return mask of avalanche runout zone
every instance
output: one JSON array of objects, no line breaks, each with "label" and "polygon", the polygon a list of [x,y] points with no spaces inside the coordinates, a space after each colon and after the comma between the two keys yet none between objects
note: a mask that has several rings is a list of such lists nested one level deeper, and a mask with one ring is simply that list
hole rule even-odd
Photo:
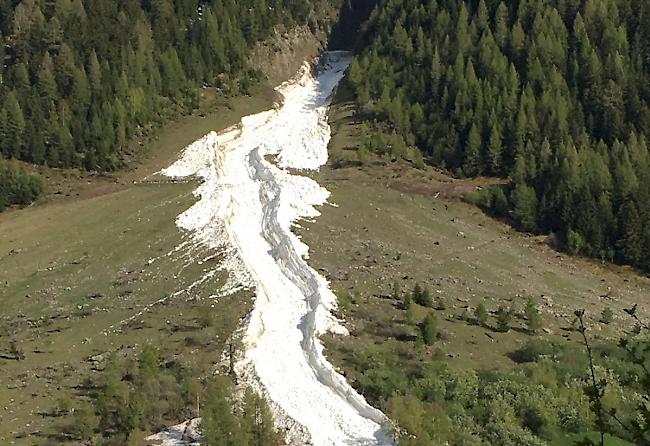
[{"label": "avalanche runout zone", "polygon": [[[236,365],[238,375],[268,397],[274,410],[278,424],[288,429],[289,440],[292,444],[335,445],[392,445],[385,416],[366,402],[326,360],[318,337],[327,331],[346,332],[330,312],[336,307],[336,297],[329,288],[327,281],[306,264],[308,249],[291,230],[292,223],[301,218],[313,218],[320,215],[314,206],[324,204],[330,193],[308,177],[290,173],[289,169],[317,169],[326,162],[330,131],[326,114],[330,98],[351,60],[347,52],[330,52],[323,55],[317,77],[306,63],[296,77],[277,88],[284,102],[275,109],[243,118],[240,124],[218,134],[213,132],[188,147],[181,158],[162,173],[174,177],[199,176],[203,181],[194,194],[201,198],[195,205],[176,219],[180,227],[192,231],[197,242],[229,251],[228,259],[222,267],[231,272],[231,282],[255,287],[257,297],[243,334],[244,353]],[[265,158],[270,155],[276,156],[276,165]]]}]

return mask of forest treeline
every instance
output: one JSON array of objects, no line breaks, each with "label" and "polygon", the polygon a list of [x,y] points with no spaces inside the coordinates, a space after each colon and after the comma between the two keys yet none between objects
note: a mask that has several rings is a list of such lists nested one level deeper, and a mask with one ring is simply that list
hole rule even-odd
[{"label": "forest treeline", "polygon": [[10,205],[25,205],[30,203],[38,197],[43,190],[43,182],[40,176],[28,173],[13,160],[6,161],[0,158],[0,212]]},{"label": "forest treeline", "polygon": [[493,190],[483,195],[483,204],[498,213],[505,211],[524,231],[555,233],[564,247],[574,252],[627,263],[650,271],[650,157],[648,151],[650,124],[650,3],[645,0],[426,0],[381,0],[365,25],[360,52],[350,68],[349,78],[364,117],[403,141],[392,146],[416,145],[430,161],[458,176],[509,176],[513,182],[503,190]]},{"label": "forest treeline", "polygon": [[268,36],[276,25],[309,25],[314,29],[319,26],[316,19],[326,15],[313,10],[326,4],[317,0],[91,0],[0,0],[0,61],[5,61],[0,66],[0,152],[2,156],[55,167],[73,167],[96,171],[112,170],[120,166],[120,153],[131,136],[143,133],[176,113],[196,107],[198,99],[198,86],[209,85],[216,87],[224,94],[247,91],[258,76],[246,63],[249,49],[258,41]]}]

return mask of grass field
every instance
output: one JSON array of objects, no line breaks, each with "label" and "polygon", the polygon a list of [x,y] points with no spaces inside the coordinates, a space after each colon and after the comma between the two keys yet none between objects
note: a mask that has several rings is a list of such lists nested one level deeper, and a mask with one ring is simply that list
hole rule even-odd
[{"label": "grass field", "polygon": [[[85,398],[79,384],[87,377],[93,377],[103,368],[108,352],[128,356],[147,343],[161,346],[165,357],[175,357],[208,372],[219,361],[225,342],[249,308],[252,295],[248,291],[225,297],[216,297],[225,279],[224,273],[213,274],[219,253],[208,252],[189,243],[189,236],[176,229],[174,218],[193,203],[192,184],[154,184],[140,181],[172,162],[183,147],[211,130],[218,130],[238,122],[241,116],[271,107],[273,97],[270,88],[262,88],[254,97],[233,98],[226,103],[208,95],[200,112],[167,125],[140,151],[140,160],[125,171],[102,176],[70,171],[44,170],[48,180],[48,195],[36,206],[0,214],[0,302],[3,308],[0,318],[0,444],[36,444],[56,435],[61,420],[54,415],[57,401],[67,395]],[[16,349],[24,354],[24,360],[15,359]]]},{"label": "grass field", "polygon": [[306,28],[280,34],[254,50],[250,62],[268,77],[250,95],[225,98],[208,89],[201,90],[201,107],[194,114],[177,119],[154,132],[152,137],[134,141],[127,150],[127,168],[115,173],[102,174],[28,166],[46,179],[46,195],[30,208],[0,213],[0,344],[0,444],[30,445],[62,440],[56,436],[61,420],[53,414],[59,398],[69,395],[86,398],[80,384],[101,371],[109,353],[132,357],[145,342],[160,346],[164,358],[178,358],[203,371],[210,371],[220,359],[225,343],[250,308],[253,293],[245,291],[226,297],[217,297],[226,273],[213,273],[220,253],[208,252],[189,243],[189,236],[176,229],[174,218],[193,203],[192,184],[157,184],[146,179],[175,160],[183,148],[212,130],[220,130],[239,122],[240,117],[269,109],[278,98],[271,86],[294,74],[303,62],[320,52],[321,42]]},{"label": "grass field", "polygon": [[[273,97],[267,88],[253,97],[233,99],[226,105],[208,97],[200,113],[181,119],[158,132],[156,139],[148,142],[140,162],[125,172],[104,176],[47,170],[49,195],[37,206],[0,214],[0,365],[0,444],[32,445],[55,434],[60,420],[52,414],[59,398],[69,394],[84,398],[78,384],[101,371],[107,352],[129,355],[145,343],[161,345],[165,356],[175,356],[209,371],[218,361],[225,342],[249,307],[252,295],[246,292],[224,298],[214,298],[224,280],[223,274],[207,275],[219,254],[183,245],[189,237],[176,229],[173,218],[193,203],[192,184],[156,184],[139,181],[172,162],[181,148],[211,130],[234,124],[239,117],[268,107]],[[326,338],[330,359],[355,381],[346,359],[356,350],[393,342],[411,348],[414,327],[406,323],[400,301],[389,296],[393,281],[398,280],[406,293],[418,282],[428,287],[445,309],[435,310],[445,338],[439,345],[453,367],[508,368],[513,364],[507,355],[531,338],[518,318],[509,334],[459,321],[458,315],[484,301],[490,311],[502,304],[522,309],[527,297],[534,298],[543,314],[545,331],[540,336],[574,342],[579,338],[571,329],[574,308],[587,308],[592,337],[616,335],[622,325],[622,309],[637,301],[642,308],[650,292],[650,281],[628,269],[570,257],[550,249],[542,239],[519,234],[457,198],[481,182],[453,180],[430,168],[420,172],[405,163],[386,163],[376,160],[362,167],[325,168],[315,177],[332,192],[331,200],[337,207],[325,206],[315,223],[301,223],[302,238],[311,246],[311,264],[328,277],[344,304],[343,313],[352,336]],[[354,159],[357,136],[351,109],[342,96],[332,109],[333,130],[332,153]],[[616,319],[610,326],[597,322],[604,307],[612,307]],[[423,361],[436,352],[412,348],[410,360]],[[23,360],[15,360],[12,344],[26,355]]]},{"label": "grass field", "polygon": [[[572,330],[573,313],[576,308],[586,308],[592,338],[618,335],[622,326],[629,326],[622,309],[638,302],[642,309],[650,293],[650,280],[629,269],[565,255],[550,248],[542,238],[519,233],[459,199],[460,194],[475,188],[481,181],[454,180],[431,168],[418,170],[403,162],[388,163],[376,159],[365,165],[335,169],[328,165],[316,176],[332,193],[330,201],[337,206],[325,206],[315,224],[303,225],[302,236],[311,249],[311,264],[326,275],[339,296],[343,296],[346,324],[351,330],[352,337],[329,337],[329,354],[335,363],[346,371],[346,357],[363,346],[412,339],[414,328],[406,322],[402,304],[390,296],[393,282],[398,279],[404,292],[410,292],[416,282],[428,287],[442,309],[436,310],[440,328],[446,334],[440,346],[452,366],[508,369],[514,364],[506,355],[533,337],[525,331],[522,312],[528,298],[533,298],[542,313],[545,327],[540,336],[573,342],[578,340],[578,333]],[[354,159],[358,137],[351,106],[341,90],[330,113],[334,135],[330,147],[332,158]],[[501,305],[513,307],[518,313],[509,334],[458,320],[465,309],[471,314],[479,302],[484,302],[489,311],[494,311]],[[609,326],[599,322],[601,311],[610,306],[616,317]],[[415,355],[414,360],[426,359]]]}]

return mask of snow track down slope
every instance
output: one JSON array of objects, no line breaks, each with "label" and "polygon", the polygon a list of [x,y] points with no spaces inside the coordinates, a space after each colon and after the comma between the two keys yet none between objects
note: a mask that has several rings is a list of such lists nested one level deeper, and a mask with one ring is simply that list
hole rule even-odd
[{"label": "snow track down slope", "polygon": [[[291,230],[292,223],[301,218],[312,218],[320,215],[314,206],[325,203],[330,193],[309,178],[291,173],[288,169],[317,169],[326,162],[330,131],[326,115],[329,99],[350,61],[349,53],[332,52],[324,54],[318,76],[314,77],[310,65],[306,63],[296,77],[277,88],[284,102],[276,109],[243,118],[239,125],[220,133],[211,133],[187,148],[180,160],[162,172],[168,176],[179,177],[196,175],[204,180],[195,193],[201,200],[177,218],[177,225],[193,232],[198,242],[229,251],[224,269],[231,271],[231,287],[240,284],[255,287],[256,300],[243,334],[244,351],[236,367],[240,377],[266,395],[273,407],[278,424],[288,429],[289,441],[294,444],[369,446],[394,444],[387,432],[385,416],[366,402],[326,360],[318,336],[329,330],[346,332],[330,312],[336,307],[336,298],[328,287],[327,281],[306,264],[308,249]],[[265,159],[270,155],[276,156],[276,165]]]}]

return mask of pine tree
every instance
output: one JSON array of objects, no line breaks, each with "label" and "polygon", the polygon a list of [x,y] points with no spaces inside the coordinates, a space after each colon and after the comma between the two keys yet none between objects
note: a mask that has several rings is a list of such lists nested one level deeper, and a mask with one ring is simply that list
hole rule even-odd
[{"label": "pine tree", "polygon": [[6,118],[3,131],[4,137],[0,143],[2,146],[2,152],[5,156],[10,157],[20,158],[24,145],[25,119],[21,108],[18,102],[16,93],[12,91],[6,95],[3,106],[3,114]]},{"label": "pine tree", "polygon": [[523,57],[525,49],[526,41],[526,36],[520,21],[518,19],[514,25],[512,29],[510,40],[510,47],[515,59],[519,64],[523,61]]},{"label": "pine tree", "polygon": [[255,400],[256,408],[256,421],[255,434],[256,444],[263,446],[279,446],[284,443],[284,439],[282,435],[275,430],[273,416],[266,402],[260,396],[256,396]]},{"label": "pine tree", "polygon": [[66,97],[70,95],[77,71],[75,64],[73,51],[68,44],[63,43],[55,60],[56,62],[55,66],[56,82],[60,89],[60,94]]},{"label": "pine tree", "polygon": [[489,165],[491,173],[498,176],[501,172],[503,148],[501,135],[498,128],[495,124],[490,131],[490,137],[488,149]]},{"label": "pine tree", "polygon": [[622,230],[623,239],[622,244],[622,254],[626,260],[633,264],[639,263],[643,259],[644,253],[644,246],[642,240],[642,225],[640,216],[636,204],[628,198],[622,206],[620,214],[620,219]]},{"label": "pine tree", "polygon": [[90,54],[88,65],[88,76],[93,94],[98,95],[102,88],[102,72],[101,68],[96,51],[93,49]]},{"label": "pine tree", "polygon": [[514,207],[513,213],[517,219],[522,230],[530,232],[536,231],[537,227],[537,198],[534,188],[522,183],[516,185],[513,193],[512,200]]},{"label": "pine tree", "polygon": [[38,73],[38,78],[37,85],[40,96],[46,103],[52,106],[58,101],[58,87],[53,72],[53,62],[47,53],[46,53]]},{"label": "pine tree", "polygon": [[475,19],[475,23],[479,34],[482,34],[485,30],[489,29],[489,14],[485,0],[479,0],[478,6]]},{"label": "pine tree", "polygon": [[413,301],[419,305],[427,307],[431,307],[433,304],[433,300],[428,289],[425,287],[421,287],[419,283],[416,283],[412,293]]},{"label": "pine tree", "polygon": [[88,79],[85,70],[82,68],[75,71],[69,101],[72,112],[80,117],[85,115],[91,101],[91,91]]},{"label": "pine tree", "polygon": [[540,329],[542,325],[542,321],[540,313],[535,303],[532,299],[529,299],[526,304],[525,313],[527,326],[530,333],[536,333]]},{"label": "pine tree", "polygon": [[497,311],[497,327],[499,331],[503,332],[507,332],[511,329],[510,325],[512,321],[513,315],[512,309],[500,306]]},{"label": "pine tree", "polygon": [[605,324],[610,324],[613,320],[613,312],[610,307],[606,307],[602,310],[601,315],[601,322]]},{"label": "pine tree", "polygon": [[224,377],[215,377],[212,382],[208,385],[207,398],[202,410],[202,417],[201,428],[204,440],[208,446],[236,446],[246,443],[241,443],[242,437],[242,432],[228,397],[228,390],[231,386]]},{"label": "pine tree", "polygon": [[16,92],[22,94],[26,94],[30,87],[31,86],[29,74],[26,65],[23,63],[18,63],[13,66],[12,75],[11,75],[14,88]]},{"label": "pine tree", "polygon": [[470,130],[467,141],[465,155],[465,161],[463,167],[463,173],[468,176],[475,176],[481,174],[481,146],[482,144],[481,135],[476,124],[473,124]]},{"label": "pine tree", "polygon": [[8,133],[7,111],[4,106],[0,108],[0,152],[5,152],[4,143],[8,137]]},{"label": "pine tree", "polygon": [[485,326],[487,322],[488,317],[488,313],[486,308],[483,302],[480,302],[476,308],[474,314],[475,312],[475,317],[478,324],[482,326]]},{"label": "pine tree", "polygon": [[429,312],[424,319],[420,324],[420,329],[422,338],[425,344],[429,346],[433,345],[436,342],[438,333],[436,316]]},{"label": "pine tree", "polygon": [[408,299],[406,303],[406,317],[407,321],[409,324],[413,324],[416,322],[417,318],[417,309],[416,305],[412,299]]},{"label": "pine tree", "polygon": [[440,55],[437,48],[436,48],[432,56],[431,71],[431,88],[433,97],[438,97],[440,90],[440,83],[442,78],[444,74],[444,69],[441,62]]},{"label": "pine tree", "polygon": [[502,50],[505,50],[507,46],[509,34],[508,19],[509,21],[509,14],[507,5],[502,1],[501,1],[496,11],[495,17],[494,32],[494,36],[497,43]]}]

